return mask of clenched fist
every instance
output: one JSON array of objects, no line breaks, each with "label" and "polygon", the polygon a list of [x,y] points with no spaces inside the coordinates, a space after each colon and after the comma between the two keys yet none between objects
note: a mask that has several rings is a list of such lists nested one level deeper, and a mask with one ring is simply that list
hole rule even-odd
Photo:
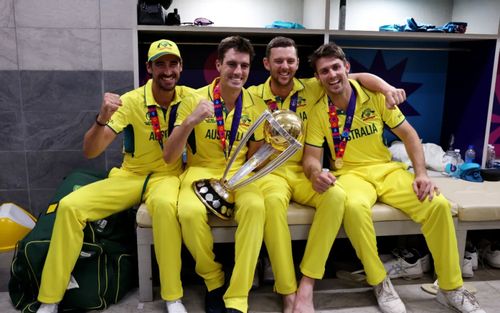
[{"label": "clenched fist", "polygon": [[102,123],[106,123],[120,106],[122,106],[122,103],[120,98],[119,95],[112,93],[105,93],[103,99],[98,119]]},{"label": "clenched fist", "polygon": [[200,122],[209,117],[213,117],[214,115],[214,105],[211,101],[204,99],[199,102],[199,103],[195,110],[191,113],[190,118],[192,123],[195,125],[199,124]]}]

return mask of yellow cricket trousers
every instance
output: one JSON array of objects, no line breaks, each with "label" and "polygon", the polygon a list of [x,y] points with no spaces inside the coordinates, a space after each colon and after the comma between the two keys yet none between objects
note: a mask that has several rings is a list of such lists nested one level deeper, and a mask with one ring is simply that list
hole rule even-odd
[{"label": "yellow cricket trousers", "polygon": [[[235,263],[228,288],[224,296],[225,307],[237,309],[243,312],[248,312],[248,295],[250,291],[263,238],[263,232],[265,217],[264,200],[261,192],[253,182],[235,191],[235,219],[238,225],[235,237]],[[196,263],[195,267],[197,274],[204,279],[207,289],[211,291],[224,285],[224,274],[220,264],[215,262],[213,250],[213,238],[208,221],[207,210],[194,192],[192,183],[198,179],[211,178],[221,178],[224,169],[217,169],[197,167],[189,167],[182,176],[181,189],[179,194],[178,211],[184,243],[194,258]]]},{"label": "yellow cricket trousers", "polygon": [[287,218],[287,210],[291,199],[301,204],[316,208],[314,220],[310,230],[305,252],[301,265],[301,272],[309,277],[322,278],[325,268],[325,264],[331,248],[342,222],[344,211],[345,194],[340,186],[335,186],[320,194],[313,190],[311,183],[304,174],[301,166],[286,166],[278,169],[272,174],[266,176],[257,181],[265,195],[266,213],[266,222],[264,230],[264,241],[266,245],[275,277],[275,290],[281,294],[289,294],[296,291],[297,285],[292,254],[291,239]]},{"label": "yellow cricket trousers", "polygon": [[421,229],[434,260],[435,269],[439,280],[440,287],[446,290],[455,289],[463,284],[461,274],[456,237],[449,203],[443,195],[435,196],[431,202],[427,198],[420,203],[412,187],[414,175],[406,170],[402,163],[392,162],[384,164],[364,166],[340,176],[338,180],[342,185],[347,195],[347,199],[344,218],[344,228],[356,252],[364,267],[367,277],[367,282],[371,285],[377,285],[385,278],[386,272],[377,252],[376,239],[372,218],[372,207],[377,200],[399,209],[409,216],[414,221],[421,224]]},{"label": "yellow cricket trousers", "polygon": [[[79,256],[83,243],[83,229],[88,221],[96,221],[138,204],[141,200],[141,195],[146,178],[146,175],[139,175],[114,167],[106,179],[84,186],[63,198],[59,203],[48,254],[44,266],[38,300],[43,303],[57,303],[61,301],[70,280],[71,273]],[[160,272],[161,295],[164,300],[174,300],[182,297],[183,293],[180,277],[181,265],[181,235],[180,228],[177,218],[177,209],[176,204],[180,182],[178,177],[164,174],[152,174],[148,181],[143,195],[143,199],[147,205],[153,222],[153,230],[154,244]]]}]

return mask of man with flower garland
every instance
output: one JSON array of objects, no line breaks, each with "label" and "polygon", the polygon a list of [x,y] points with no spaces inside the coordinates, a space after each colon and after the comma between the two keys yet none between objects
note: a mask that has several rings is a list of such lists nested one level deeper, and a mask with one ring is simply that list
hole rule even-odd
[{"label": "man with flower garland", "polygon": [[[265,110],[265,104],[261,99],[250,94],[243,86],[247,80],[254,51],[250,41],[239,36],[231,36],[222,40],[218,46],[216,66],[220,76],[209,85],[196,90],[196,94],[185,99],[180,104],[174,129],[164,148],[164,158],[167,163],[177,160],[187,144],[187,167],[182,180],[178,203],[178,211],[184,242],[196,262],[195,271],[204,279],[207,290],[205,301],[205,311],[211,313],[232,312],[248,312],[248,298],[262,242],[265,217],[264,197],[254,182],[238,189],[234,192],[235,204],[234,217],[238,224],[235,236],[235,263],[229,284],[226,291],[224,274],[222,267],[214,258],[212,233],[208,224],[207,210],[194,192],[192,184],[199,179],[220,178],[223,174],[229,158],[246,132]],[[252,155],[262,143],[263,135],[261,126],[235,159],[229,177],[244,164],[248,156]]]},{"label": "man with flower garland", "polygon": [[[316,191],[322,193],[333,188],[342,188],[347,194],[343,219],[344,229],[364,267],[368,283],[373,286],[379,307],[383,313],[406,313],[405,306],[395,290],[378,255],[371,209],[377,200],[401,210],[413,220],[422,225],[421,229],[433,258],[440,287],[437,294],[437,301],[455,311],[465,313],[484,313],[475,297],[464,288],[462,278],[453,221],[450,212],[450,205],[427,174],[422,146],[417,133],[397,107],[390,111],[382,94],[370,91],[348,78],[350,66],[342,49],[333,43],[320,46],[309,59],[316,77],[322,84],[325,94],[314,107],[308,126],[303,162],[304,171]],[[312,298],[315,279],[321,279],[322,275],[318,270],[319,262],[323,267],[326,261],[325,257],[315,263],[308,262],[305,258],[301,264],[302,277],[294,306],[294,312],[314,312]],[[403,142],[413,165],[415,174],[408,172],[406,164],[391,161],[391,154],[382,139],[384,125],[388,126]],[[325,140],[329,150],[330,171],[322,171],[322,149]],[[308,240],[307,246],[319,244]],[[333,240],[325,237],[325,243]],[[328,255],[325,251],[321,256]]]},{"label": "man with flower garland", "polygon": [[[326,237],[332,240],[325,245],[331,246],[341,224],[343,215],[345,195],[341,188],[331,188],[323,193],[318,193],[313,189],[302,168],[302,149],[284,164],[255,183],[260,187],[265,195],[266,217],[264,232],[264,240],[270,259],[275,279],[275,291],[283,296],[283,312],[288,313],[292,311],[297,285],[292,252],[291,238],[287,218],[287,212],[290,200],[316,208],[315,221],[312,226],[309,237],[311,242],[324,242],[316,239]],[[302,79],[294,78],[299,66],[297,48],[293,39],[279,36],[274,38],[268,43],[263,61],[265,68],[270,72],[270,76],[263,84],[251,87],[247,90],[263,99],[266,103],[269,111],[282,110],[292,110],[302,119],[305,128],[308,121],[308,117],[314,105],[324,94],[323,88],[316,78]],[[391,105],[397,104],[405,100],[404,90],[394,88],[376,76],[366,73],[351,75],[372,89],[383,90],[386,97],[392,101]],[[319,246],[309,245],[303,258],[312,262],[318,258],[318,254],[322,251],[328,255],[329,250]],[[301,144],[305,141],[304,135]],[[326,257],[322,255],[319,259]]]}]

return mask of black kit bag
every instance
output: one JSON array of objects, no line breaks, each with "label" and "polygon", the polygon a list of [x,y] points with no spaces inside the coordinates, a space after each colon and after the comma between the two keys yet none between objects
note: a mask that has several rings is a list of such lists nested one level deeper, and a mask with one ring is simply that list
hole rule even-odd
[{"label": "black kit bag", "polygon": [[139,0],[138,3],[137,10],[138,20],[138,24],[143,25],[165,25],[165,15],[163,9],[167,10],[170,6],[173,0]]},{"label": "black kit bag", "polygon": [[[69,311],[74,310],[78,311],[98,309],[104,309],[120,300],[129,290],[137,286],[137,265],[135,223],[135,212],[130,209],[126,210],[97,221],[88,223],[84,230],[84,241],[80,255],[73,270],[70,285],[59,305],[60,310]],[[106,178],[108,174],[86,170],[76,170],[66,177],[51,200],[47,210],[40,215],[34,228],[17,244],[11,266],[11,276],[9,282],[9,294],[14,307],[24,312],[36,312],[40,304],[37,299],[42,272],[49,246],[59,200],[69,193],[84,185]]]}]

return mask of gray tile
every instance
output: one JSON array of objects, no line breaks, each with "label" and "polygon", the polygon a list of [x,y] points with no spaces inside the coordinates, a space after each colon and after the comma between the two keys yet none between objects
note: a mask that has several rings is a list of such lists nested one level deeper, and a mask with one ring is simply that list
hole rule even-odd
[{"label": "gray tile", "polygon": [[[0,278],[5,277],[10,277],[10,264],[11,264],[14,253],[15,252],[11,250],[11,251],[4,252],[0,252]],[[0,293],[8,291],[8,279],[0,279]],[[2,299],[1,295],[0,298],[0,304],[2,300]]]},{"label": "gray tile", "polygon": [[130,29],[134,28],[137,24],[137,13],[136,15],[137,0],[107,0],[105,1],[100,1],[101,19],[101,28],[119,28]]},{"label": "gray tile", "polygon": [[104,91],[109,92],[115,93],[121,95],[125,93],[134,89],[134,80],[133,71],[103,71]]},{"label": "gray tile", "polygon": [[43,27],[66,28],[99,28],[99,0],[67,0],[63,1],[55,0],[46,0],[42,1],[36,0],[15,0],[15,17],[17,27]]},{"label": "gray tile", "polygon": [[102,79],[101,72],[91,71],[21,71],[21,82],[23,105],[24,111],[34,111],[53,112],[57,111],[78,112],[87,110],[97,112],[100,107],[102,99]]},{"label": "gray tile", "polygon": [[108,150],[105,152],[106,162],[106,170],[110,170],[114,167],[120,167],[123,161],[123,155],[121,151],[115,150]]},{"label": "gray tile", "polygon": [[102,29],[101,32],[102,60],[103,70],[120,70],[133,71],[134,66],[133,51],[136,47],[133,47],[133,30],[111,29]]},{"label": "gray tile", "polygon": [[2,308],[2,312],[5,313],[17,313],[20,311],[16,311],[12,304],[10,300],[9,294],[6,292],[0,292],[0,305]]},{"label": "gray tile", "polygon": [[42,151],[38,152],[27,152],[29,180],[30,189],[51,188],[56,188],[67,174],[78,168],[86,168],[104,170],[105,168],[105,160],[103,155],[91,160],[85,159],[81,151]]},{"label": "gray tile", "polygon": [[85,133],[93,123],[96,115],[92,112],[73,113],[71,112],[39,112],[29,111],[25,113],[26,119],[26,141],[25,146],[27,150],[67,150],[82,151],[83,139]]},{"label": "gray tile", "polygon": [[0,189],[26,189],[28,185],[27,182],[25,152],[0,152]]},{"label": "gray tile", "polygon": [[[100,29],[79,29],[33,28],[17,28],[17,37],[19,61],[19,68],[22,70],[101,70],[101,54],[100,33]],[[42,1],[36,1],[42,4]]]},{"label": "gray tile", "polygon": [[118,134],[114,141],[111,143],[107,149],[108,150],[118,151],[120,152],[122,151],[123,143],[123,133],[119,133],[121,134]]},{"label": "gray tile", "polygon": [[14,0],[0,0],[0,27],[15,27],[14,18],[14,9],[13,11],[14,5]]},{"label": "gray tile", "polygon": [[20,151],[24,150],[24,141],[23,124],[22,117],[20,112],[9,111],[3,112],[0,111],[0,151]]},{"label": "gray tile", "polygon": [[0,190],[0,203],[12,202],[19,206],[28,211],[30,210],[28,191],[27,189],[14,189],[12,190]]},{"label": "gray tile", "polygon": [[0,38],[3,38],[0,41],[0,70],[17,70],[18,68],[17,52],[17,48],[15,32],[15,28],[8,28],[0,27]]},{"label": "gray tile", "polygon": [[[30,192],[31,203],[30,208],[30,212],[34,215],[32,216],[38,217],[41,213],[46,211],[47,208],[50,201],[55,194],[57,188],[50,188],[48,189],[31,189]],[[56,183],[58,184],[62,182],[62,178]]]},{"label": "gray tile", "polygon": [[0,89],[0,111],[21,111],[20,98],[20,76],[19,71],[15,70],[16,71],[5,70],[7,71],[0,71],[0,86],[3,86]]}]

